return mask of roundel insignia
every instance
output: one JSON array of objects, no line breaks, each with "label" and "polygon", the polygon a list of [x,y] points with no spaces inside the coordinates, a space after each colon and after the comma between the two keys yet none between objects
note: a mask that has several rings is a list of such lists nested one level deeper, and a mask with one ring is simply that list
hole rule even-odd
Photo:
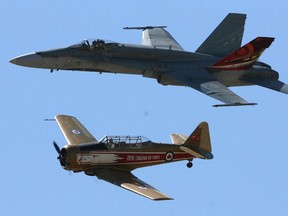
[{"label": "roundel insignia", "polygon": [[165,155],[165,160],[168,161],[172,161],[174,157],[174,153],[172,152],[167,152]]},{"label": "roundel insignia", "polygon": [[73,129],[72,132],[73,133],[77,135],[81,134],[81,132],[79,130]]}]

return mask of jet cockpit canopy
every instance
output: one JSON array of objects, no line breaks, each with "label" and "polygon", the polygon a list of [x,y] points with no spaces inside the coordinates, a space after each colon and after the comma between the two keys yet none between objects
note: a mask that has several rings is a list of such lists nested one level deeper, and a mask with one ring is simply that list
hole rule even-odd
[{"label": "jet cockpit canopy", "polygon": [[103,49],[107,49],[113,47],[119,46],[119,43],[111,41],[111,40],[98,39],[92,38],[94,39],[86,39],[79,43],[69,46],[69,48],[76,49],[88,49],[92,50]]}]

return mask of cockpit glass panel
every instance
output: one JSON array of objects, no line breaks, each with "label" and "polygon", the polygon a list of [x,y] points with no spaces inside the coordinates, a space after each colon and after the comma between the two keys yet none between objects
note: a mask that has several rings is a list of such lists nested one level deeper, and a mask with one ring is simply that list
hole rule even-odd
[{"label": "cockpit glass panel", "polygon": [[101,143],[107,143],[105,144],[114,143],[118,143],[133,144],[137,144],[141,143],[152,142],[149,139],[143,136],[105,136],[98,142]]},{"label": "cockpit glass panel", "polygon": [[119,45],[119,44],[115,42],[110,40],[98,39],[86,39],[81,42],[70,46],[69,47],[69,48],[80,49],[98,49],[96,48],[102,49],[100,48],[106,49],[110,47],[120,46]]}]

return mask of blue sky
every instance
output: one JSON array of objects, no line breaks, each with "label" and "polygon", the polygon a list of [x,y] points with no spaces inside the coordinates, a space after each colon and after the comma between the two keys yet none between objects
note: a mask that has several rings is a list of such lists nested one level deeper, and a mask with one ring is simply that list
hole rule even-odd
[{"label": "blue sky", "polygon": [[[20,67],[9,63],[10,59],[21,54],[71,45],[87,38],[103,38],[121,42],[134,43],[141,43],[141,31],[123,31],[124,26],[167,25],[167,29],[186,50],[193,51],[198,47],[229,12],[246,13],[247,17],[243,42],[248,42],[258,36],[270,36],[276,38],[270,48],[261,56],[261,60],[269,64],[280,73],[280,79],[288,83],[288,76],[286,55],[288,30],[285,25],[288,19],[287,9],[288,3],[280,0],[268,1],[236,1],[182,0],[134,1],[130,0],[80,1],[70,0],[34,1],[2,0],[0,4],[1,48],[0,78],[1,152],[0,162],[1,178],[1,214],[6,215],[80,215],[157,215],[161,214],[194,215],[281,215],[287,213],[288,189],[287,185],[288,179],[287,154],[288,96],[257,86],[232,88],[235,92],[250,102],[257,102],[259,106],[251,107],[215,108],[211,106],[218,102],[189,88],[159,85],[155,80],[135,76],[61,71],[50,74],[48,70]],[[175,132],[189,134],[203,119],[209,123],[214,157],[211,161],[195,160],[193,169],[186,169],[186,161],[135,170],[133,174],[176,199],[174,201],[154,202],[94,178],[81,174],[67,173],[60,166],[51,141],[55,140],[61,145],[65,145],[65,140],[55,122],[43,122],[44,118],[52,118],[57,114],[66,114],[75,115],[98,139],[106,134],[125,135],[143,135],[154,141],[171,143],[169,135]]]}]

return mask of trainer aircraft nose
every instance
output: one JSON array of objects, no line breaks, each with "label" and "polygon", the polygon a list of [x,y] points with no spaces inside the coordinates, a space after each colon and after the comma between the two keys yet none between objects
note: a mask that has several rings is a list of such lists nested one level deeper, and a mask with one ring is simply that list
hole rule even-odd
[{"label": "trainer aircraft nose", "polygon": [[28,53],[30,54],[25,54],[17,57],[10,60],[11,63],[22,66],[31,67],[39,68],[43,67],[44,62],[42,57],[38,54],[34,53]]}]

